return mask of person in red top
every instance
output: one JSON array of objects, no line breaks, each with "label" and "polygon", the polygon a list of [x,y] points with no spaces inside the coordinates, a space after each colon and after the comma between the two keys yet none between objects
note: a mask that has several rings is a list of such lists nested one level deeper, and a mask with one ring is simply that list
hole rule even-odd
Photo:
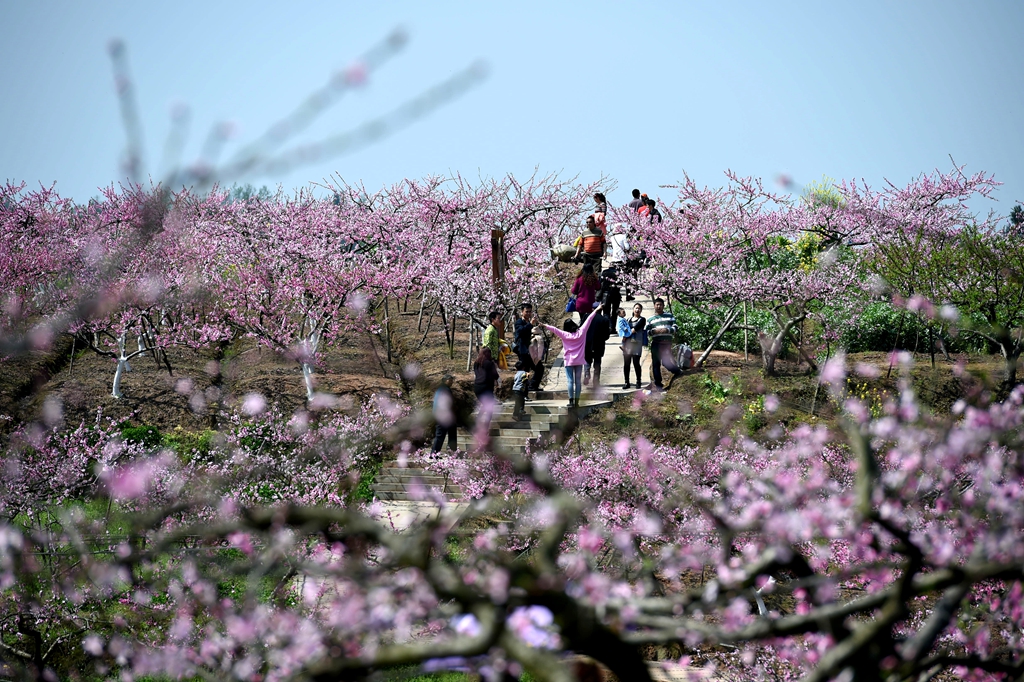
[{"label": "person in red top", "polygon": [[637,214],[641,216],[650,216],[651,208],[648,195],[645,193],[640,195],[641,204],[636,210]]},{"label": "person in red top", "polygon": [[600,192],[593,194],[596,206],[594,214],[595,222],[602,235],[607,238],[607,221],[606,217],[607,211],[607,202],[604,194]]},{"label": "person in red top", "polygon": [[581,325],[592,312],[597,298],[597,294],[600,289],[600,280],[590,263],[586,263],[579,273],[570,292],[577,297],[575,307],[580,316]]}]

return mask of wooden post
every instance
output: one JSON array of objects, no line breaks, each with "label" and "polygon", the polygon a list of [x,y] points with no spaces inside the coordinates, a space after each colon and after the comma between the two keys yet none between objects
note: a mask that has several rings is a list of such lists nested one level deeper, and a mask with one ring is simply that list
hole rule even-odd
[{"label": "wooden post", "polygon": [[497,293],[503,284],[504,272],[504,263],[503,242],[504,232],[501,230],[491,230],[492,278],[492,285]]},{"label": "wooden post", "polygon": [[744,326],[744,358],[745,362],[749,360],[748,345],[748,331],[747,327],[748,323],[747,314],[747,304],[745,300],[743,304]]},{"label": "wooden post", "polygon": [[[388,363],[392,363],[391,330],[391,325],[389,307],[388,297],[385,295],[384,300],[385,328],[387,358]],[[396,314],[398,314],[399,303],[396,297]]]}]

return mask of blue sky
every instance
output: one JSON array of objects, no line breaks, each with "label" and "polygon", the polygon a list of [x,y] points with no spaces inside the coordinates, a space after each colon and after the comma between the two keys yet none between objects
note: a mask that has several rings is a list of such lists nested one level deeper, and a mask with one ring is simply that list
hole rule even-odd
[{"label": "blue sky", "polygon": [[0,179],[57,185],[59,192],[83,201],[120,177],[119,157],[126,144],[106,48],[112,37],[125,42],[141,115],[148,171],[157,175],[174,105],[187,103],[192,115],[185,159],[195,159],[211,126],[229,120],[238,131],[225,153],[252,139],[397,26],[408,32],[408,45],[357,91],[343,99],[295,141],[310,142],[351,128],[394,107],[479,59],[487,64],[488,78],[468,93],[371,147],[279,175],[248,177],[245,181],[290,189],[337,174],[373,189],[409,177],[458,172],[468,176],[556,172],[590,182],[603,174],[618,182],[610,201],[624,204],[634,186],[670,202],[674,191],[658,187],[678,181],[684,169],[701,184],[721,185],[725,169],[771,179],[784,172],[802,183],[826,176],[903,184],[922,172],[950,168],[950,155],[970,171],[986,170],[1004,183],[995,202],[972,205],[1004,214],[1024,197],[1022,99],[1024,3],[1017,1],[915,1],[828,3],[816,2],[489,3],[407,2],[360,3],[178,2],[158,10],[150,3],[7,2],[0,4],[0,19],[6,28],[0,51],[7,72],[0,82],[0,121],[7,137],[0,149]]}]

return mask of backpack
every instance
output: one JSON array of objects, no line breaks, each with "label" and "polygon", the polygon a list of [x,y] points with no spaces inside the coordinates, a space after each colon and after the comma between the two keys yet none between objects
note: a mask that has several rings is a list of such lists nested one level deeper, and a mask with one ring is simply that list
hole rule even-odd
[{"label": "backpack", "polygon": [[678,346],[676,356],[676,364],[681,369],[689,369],[693,367],[693,362],[694,362],[692,349],[688,344],[684,343]]},{"label": "backpack", "polygon": [[505,342],[501,342],[499,348],[499,352],[497,360],[497,368],[504,371],[509,369],[509,365],[508,361],[511,350]]}]

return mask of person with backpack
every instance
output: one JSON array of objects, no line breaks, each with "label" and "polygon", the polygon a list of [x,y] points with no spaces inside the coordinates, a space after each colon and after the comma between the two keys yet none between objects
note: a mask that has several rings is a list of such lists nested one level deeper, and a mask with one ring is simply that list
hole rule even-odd
[{"label": "person with backpack", "polygon": [[607,239],[608,245],[608,260],[613,265],[622,265],[629,259],[630,245],[629,240],[622,224],[617,223],[610,227]]},{"label": "person with backpack", "polygon": [[571,294],[576,297],[575,309],[580,317],[581,325],[592,312],[597,298],[597,294],[600,289],[600,281],[591,263],[585,263],[581,269],[571,289]]},{"label": "person with backpack", "polygon": [[[617,310],[621,302],[621,291],[618,282],[617,268],[613,266],[603,270],[600,276],[600,288],[597,299],[602,305],[601,309],[606,318],[610,321]],[[609,330],[609,335],[615,330]]]},{"label": "person with backpack", "polygon": [[527,391],[531,390],[535,391],[539,390],[543,372],[543,365],[533,360],[530,350],[534,327],[538,322],[530,303],[521,303],[520,308],[520,315],[514,323],[513,348],[523,366],[523,370],[527,372],[533,372],[527,387]]},{"label": "person with backpack", "polygon": [[652,390],[667,390],[662,381],[662,365],[673,375],[667,387],[670,388],[675,379],[682,374],[672,355],[672,341],[677,328],[676,322],[673,314],[665,311],[665,304],[663,299],[657,297],[654,301],[655,315],[648,319],[647,326],[650,341],[652,384]]},{"label": "person with backpack", "polygon": [[625,310],[621,311],[617,325],[617,330],[622,340],[624,382],[623,389],[631,389],[630,376],[630,367],[635,368],[636,380],[636,388],[641,388],[642,379],[640,361],[644,344],[644,336],[646,332],[646,320],[641,314],[644,307],[638,303],[633,306],[631,317],[625,318]]},{"label": "person with backpack", "polygon": [[592,215],[587,217],[586,229],[577,241],[577,250],[573,259],[583,258],[583,262],[599,268],[601,260],[605,255],[607,247],[607,241],[601,230],[597,225],[595,217]]}]

